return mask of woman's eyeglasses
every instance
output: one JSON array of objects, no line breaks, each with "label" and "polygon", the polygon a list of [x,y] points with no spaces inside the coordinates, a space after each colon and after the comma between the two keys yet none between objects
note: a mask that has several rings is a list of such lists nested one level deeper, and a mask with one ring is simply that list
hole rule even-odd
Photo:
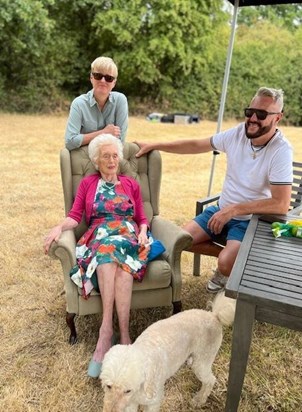
[{"label": "woman's eyeglasses", "polygon": [[254,115],[252,114],[256,114],[257,118],[260,120],[264,120],[266,119],[268,115],[278,114],[281,112],[268,112],[264,110],[249,108],[245,108],[244,111],[244,113],[247,118],[250,118]]},{"label": "woman's eyeglasses", "polygon": [[105,75],[101,73],[96,72],[92,72],[91,74],[95,80],[102,80],[102,78],[104,78],[106,82],[110,83],[114,81],[115,79],[115,77],[110,75]]}]

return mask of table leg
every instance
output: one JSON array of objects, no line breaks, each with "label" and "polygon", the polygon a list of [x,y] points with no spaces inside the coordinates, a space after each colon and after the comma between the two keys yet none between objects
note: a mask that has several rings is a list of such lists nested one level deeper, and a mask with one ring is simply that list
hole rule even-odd
[{"label": "table leg", "polygon": [[255,316],[255,305],[248,302],[243,301],[238,298],[237,301],[235,318],[233,332],[231,358],[229,370],[229,376],[225,412],[236,412],[238,408],[242,388],[248,359],[252,336],[253,324]]}]

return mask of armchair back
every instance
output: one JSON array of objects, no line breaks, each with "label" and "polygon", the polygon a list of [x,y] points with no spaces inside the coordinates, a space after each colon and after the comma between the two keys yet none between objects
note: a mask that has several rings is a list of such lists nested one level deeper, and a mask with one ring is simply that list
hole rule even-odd
[{"label": "armchair back", "polygon": [[[144,204],[145,214],[151,224],[153,217],[159,215],[159,201],[161,178],[162,165],[160,153],[157,151],[153,151],[137,159],[134,155],[138,152],[139,148],[135,143],[130,143],[126,142],[124,145],[124,159],[120,162],[120,166],[119,170],[121,174],[129,175],[137,180],[141,187]],[[78,149],[70,151],[65,148],[61,150],[60,162],[65,208],[65,214],[67,214],[72,206],[78,186],[82,178],[96,172],[95,168],[88,157],[88,146],[83,146]],[[77,241],[87,228],[84,217],[81,223],[75,230]]]}]

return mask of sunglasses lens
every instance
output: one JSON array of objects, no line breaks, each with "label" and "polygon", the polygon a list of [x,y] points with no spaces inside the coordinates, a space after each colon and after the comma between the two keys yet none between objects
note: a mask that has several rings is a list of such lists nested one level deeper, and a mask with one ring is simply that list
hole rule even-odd
[{"label": "sunglasses lens", "polygon": [[245,116],[248,118],[252,117],[253,113],[253,110],[246,108],[244,111]]},{"label": "sunglasses lens", "polygon": [[99,80],[98,81],[103,79],[104,78],[106,82],[110,83],[114,81],[115,79],[115,77],[110,75],[103,75],[102,73],[94,72],[93,71],[92,75],[95,80]]},{"label": "sunglasses lens", "polygon": [[104,76],[100,73],[94,72],[96,73],[92,73],[93,78],[96,80],[101,80],[103,77]]},{"label": "sunglasses lens", "polygon": [[261,110],[257,110],[256,112],[255,110],[256,115],[259,120],[265,120],[267,116],[267,112]]},{"label": "sunglasses lens", "polygon": [[115,78],[112,76],[108,75],[104,75],[105,81],[110,83],[113,82]]},{"label": "sunglasses lens", "polygon": [[251,118],[255,113],[256,115],[256,117],[260,120],[265,120],[268,114],[266,111],[262,110],[252,109],[246,108],[245,111],[245,116],[249,118]]}]

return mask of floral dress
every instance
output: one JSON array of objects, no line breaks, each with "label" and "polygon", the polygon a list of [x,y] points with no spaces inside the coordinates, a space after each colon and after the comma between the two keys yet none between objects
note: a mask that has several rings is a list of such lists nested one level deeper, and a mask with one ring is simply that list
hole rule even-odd
[{"label": "floral dress", "polygon": [[133,220],[134,210],[133,205],[123,189],[122,184],[111,184],[100,179],[96,192],[90,224],[87,230],[77,243],[76,252],[77,263],[72,269],[70,273],[71,278],[82,290],[83,297],[87,298],[93,288],[99,291],[96,270],[97,266],[107,263],[115,262],[125,271],[132,275],[135,280],[142,281],[146,268],[148,257],[148,250],[143,245],[139,245],[137,241],[137,237],[139,230],[137,223]]}]

